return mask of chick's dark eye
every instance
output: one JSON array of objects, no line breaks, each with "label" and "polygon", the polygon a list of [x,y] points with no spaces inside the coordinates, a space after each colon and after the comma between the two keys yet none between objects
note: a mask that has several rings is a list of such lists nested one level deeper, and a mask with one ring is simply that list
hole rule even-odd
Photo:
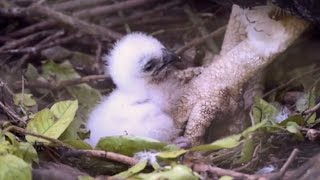
[{"label": "chick's dark eye", "polygon": [[143,71],[148,72],[152,70],[153,70],[156,65],[155,61],[156,63],[156,60],[154,59],[152,59],[146,63],[143,68]]}]

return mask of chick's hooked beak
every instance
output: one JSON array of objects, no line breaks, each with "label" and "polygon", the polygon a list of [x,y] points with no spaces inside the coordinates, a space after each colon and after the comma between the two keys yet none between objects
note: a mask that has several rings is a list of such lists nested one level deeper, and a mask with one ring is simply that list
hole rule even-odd
[{"label": "chick's hooked beak", "polygon": [[162,61],[161,66],[158,67],[157,71],[161,71],[162,70],[169,65],[173,65],[174,66],[182,62],[182,61],[181,57],[176,54],[173,52],[164,48],[163,50],[162,48],[163,57]]}]

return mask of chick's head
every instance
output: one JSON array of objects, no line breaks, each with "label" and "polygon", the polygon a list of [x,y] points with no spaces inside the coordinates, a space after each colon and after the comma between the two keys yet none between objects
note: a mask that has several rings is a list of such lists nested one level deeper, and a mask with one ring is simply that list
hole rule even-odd
[{"label": "chick's head", "polygon": [[167,75],[174,71],[174,66],[171,65],[175,62],[180,61],[180,58],[173,53],[166,49],[158,40],[151,36],[146,35],[142,33],[132,33],[125,36],[117,42],[115,44],[113,48],[107,57],[108,67],[109,72],[114,82],[119,89],[131,89],[134,87],[141,85],[143,86],[146,83],[151,83],[158,82],[164,80]]}]

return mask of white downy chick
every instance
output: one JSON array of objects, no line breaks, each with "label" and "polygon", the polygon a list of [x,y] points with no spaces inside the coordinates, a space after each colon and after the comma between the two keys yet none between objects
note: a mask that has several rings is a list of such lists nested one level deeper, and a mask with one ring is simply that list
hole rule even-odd
[{"label": "white downy chick", "polygon": [[134,33],[127,35],[117,42],[111,52],[106,58],[109,66],[107,67],[113,81],[116,85],[116,89],[95,108],[90,115],[87,125],[91,132],[89,143],[94,146],[101,137],[117,135],[131,135],[148,137],[162,141],[169,141],[176,137],[178,132],[172,119],[169,114],[169,102],[178,91],[178,81],[172,78],[175,68],[171,65],[180,59],[168,50],[157,40],[151,36],[140,33]]},{"label": "white downy chick", "polygon": [[158,40],[151,36],[146,35],[142,33],[132,33],[127,35],[115,44],[114,48],[106,58],[109,65],[107,68],[113,81],[116,85],[118,90],[120,90],[126,93],[134,94],[142,98],[144,96],[159,105],[159,107],[167,112],[170,110],[170,101],[177,99],[181,92],[179,87],[181,84],[179,80],[175,78],[174,73],[176,70],[174,63],[181,61],[181,59],[173,53],[166,49]]}]

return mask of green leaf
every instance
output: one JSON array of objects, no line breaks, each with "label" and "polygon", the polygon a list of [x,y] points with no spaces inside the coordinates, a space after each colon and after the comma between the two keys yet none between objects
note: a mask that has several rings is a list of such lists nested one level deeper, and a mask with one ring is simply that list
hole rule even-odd
[{"label": "green leaf", "polygon": [[66,140],[63,140],[64,143],[68,144],[77,149],[93,149],[89,144],[82,140],[70,139]]},{"label": "green leaf", "polygon": [[[56,139],[63,133],[72,121],[73,120],[78,107],[78,103],[75,99],[75,101],[62,101],[57,103],[52,106],[50,110],[49,109],[45,109],[37,113],[33,119],[29,122],[26,129],[32,132]],[[48,141],[40,138],[29,136],[25,136],[29,143],[30,142],[36,142],[34,141],[43,142],[48,142]],[[53,119],[57,118],[57,120]]]},{"label": "green leaf", "polygon": [[[54,118],[54,114],[48,109],[44,109],[35,114],[34,118],[27,124],[26,130],[36,133],[44,135],[47,135],[47,133],[49,130],[54,124],[55,123]],[[26,138],[28,142],[36,142],[34,141],[43,142],[48,142],[48,141],[43,139],[28,135],[27,134]]]},{"label": "green leaf", "polygon": [[309,105],[309,101],[308,96],[309,95],[305,94],[299,98],[295,104],[296,108],[296,109],[298,112],[302,112],[307,109],[308,109]]},{"label": "green leaf", "polygon": [[0,141],[0,155],[4,155],[9,153],[13,153],[15,150],[14,146],[13,146],[7,141],[4,140]]},{"label": "green leaf", "polygon": [[146,180],[156,180],[161,179],[180,180],[195,180],[199,179],[192,171],[189,167],[181,165],[177,165],[173,167],[170,167],[170,168],[163,171],[157,171],[150,173],[146,174],[142,173],[136,176],[138,178],[140,178]]},{"label": "green leaf", "polygon": [[287,125],[286,129],[290,132],[295,134],[295,133],[299,132],[299,125],[297,123],[293,122],[288,122]]},{"label": "green leaf", "polygon": [[255,98],[255,102],[253,106],[252,111],[253,118],[256,123],[258,123],[265,120],[270,120],[274,119],[274,118],[278,111],[276,107],[271,104],[270,104],[261,98],[257,97]]},{"label": "green leaf", "polygon": [[241,133],[243,137],[247,138],[249,135],[258,130],[265,127],[269,124],[268,122],[270,121],[266,120],[263,120],[263,121],[255,125],[248,128]]},{"label": "green leaf", "polygon": [[182,149],[179,150],[167,151],[160,152],[157,156],[164,159],[169,159],[176,158],[186,153],[187,152],[189,151]]},{"label": "green leaf", "polygon": [[[74,101],[63,101],[56,103],[50,108],[51,112],[55,115],[55,117],[59,119],[58,121],[65,118],[70,119],[66,122],[72,121],[78,108],[78,101],[76,100]],[[69,122],[68,125],[70,124]]]},{"label": "green leaf", "polygon": [[96,179],[90,176],[78,176],[78,178],[76,179],[81,180],[93,180]]},{"label": "green leaf", "polygon": [[33,146],[32,144],[25,142],[20,142],[19,145],[19,149],[21,156],[18,156],[21,158],[25,161],[30,164],[32,164],[32,162],[37,162],[39,161],[38,157],[37,152]]},{"label": "green leaf", "polygon": [[234,178],[230,176],[222,176],[218,179],[221,180],[233,180]]},{"label": "green leaf", "polygon": [[291,116],[278,124],[281,126],[287,126],[285,125],[289,122],[294,122],[299,125],[303,125],[304,121],[304,120],[303,116],[299,115],[295,115]]},{"label": "green leaf", "polygon": [[242,144],[241,156],[239,160],[238,159],[236,163],[239,164],[245,163],[249,162],[252,158],[253,153],[255,148],[254,145],[254,143],[252,137],[249,137],[245,139],[243,145]]},{"label": "green leaf", "polygon": [[32,98],[32,94],[24,93],[19,93],[15,94],[13,98],[15,106],[16,105],[23,105],[28,107],[36,105],[36,101]]},{"label": "green leaf", "polygon": [[[316,88],[314,87],[309,91],[308,96],[308,108],[311,108],[315,106],[316,104]],[[315,112],[312,116],[307,119],[307,123],[310,124],[314,124],[316,120],[316,116],[317,116]]]},{"label": "green leaf", "polygon": [[25,162],[21,159],[13,155],[9,154],[5,155],[1,155],[0,158],[0,179],[7,180],[30,180],[32,179],[31,170],[31,166]]},{"label": "green leaf", "polygon": [[25,75],[28,79],[29,80],[35,80],[40,76],[37,70],[33,65],[29,63],[27,67],[27,69]]},{"label": "green leaf", "polygon": [[10,143],[14,146],[18,146],[19,142],[17,140],[15,135],[10,132],[5,132],[5,136],[9,139]]},{"label": "green leaf", "polygon": [[240,144],[243,137],[246,138],[248,138],[250,134],[262,128],[266,127],[269,121],[265,120],[259,123],[254,126],[249,127],[240,134],[233,135],[217,140],[210,144],[208,144],[196,146],[190,149],[192,151],[207,151],[224,149],[228,148],[232,148],[236,147]]},{"label": "green leaf", "polygon": [[217,140],[210,144],[208,144],[196,146],[190,149],[192,151],[206,151],[217,150],[229,148],[233,148],[238,146],[242,142],[240,142],[242,135],[240,134],[236,135],[233,135]]},{"label": "green leaf", "polygon": [[146,150],[165,150],[166,144],[152,139],[139,137],[129,136],[111,136],[109,137],[101,138],[98,143],[96,147],[98,149],[108,151],[115,152],[126,155],[131,156],[138,152]]},{"label": "green leaf", "polygon": [[143,160],[141,161],[132,167],[130,168],[126,171],[120,173],[116,175],[113,176],[116,178],[125,179],[130,177],[133,176],[133,175],[138,173],[145,169],[145,168],[147,165],[148,161],[147,160]]},{"label": "green leaf", "polygon": [[[61,139],[79,139],[78,132],[80,128],[81,124],[85,123],[87,119],[88,115],[92,108],[96,106],[96,104],[101,100],[101,95],[99,91],[91,87],[87,84],[83,83],[84,84],[80,84],[73,86],[67,86],[66,88],[69,94],[74,97],[79,101],[79,110],[73,122],[69,126],[66,130],[61,136]],[[76,79],[81,77],[74,69],[72,64],[68,60],[60,64],[54,63],[53,61],[49,61],[49,62],[43,65],[43,74],[48,80],[52,74],[55,74],[56,80],[60,81]]]},{"label": "green leaf", "polygon": [[299,125],[297,123],[293,122],[288,122],[286,125],[286,130],[290,132],[291,133],[295,134],[295,135],[299,140],[303,140],[304,138],[301,132],[300,133]]}]

